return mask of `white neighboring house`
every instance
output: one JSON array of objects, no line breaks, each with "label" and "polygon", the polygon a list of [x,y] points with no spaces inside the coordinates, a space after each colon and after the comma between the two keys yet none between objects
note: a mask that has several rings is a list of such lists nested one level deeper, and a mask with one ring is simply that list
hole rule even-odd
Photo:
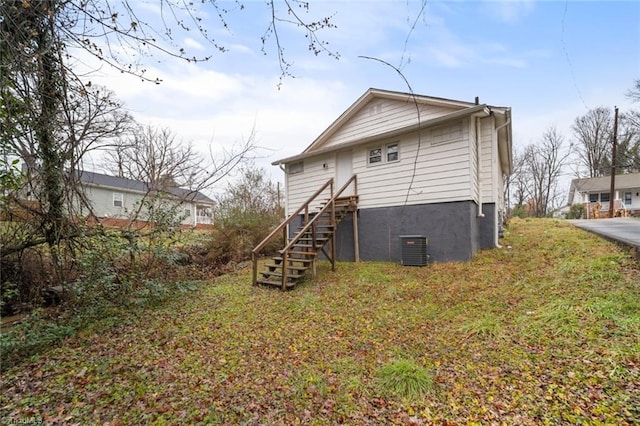
[{"label": "white neighboring house", "polygon": [[[80,182],[97,218],[102,220],[107,219],[117,220],[131,218],[131,213],[135,211],[145,196],[150,197],[153,193],[145,182],[82,170],[80,174]],[[214,201],[205,195],[199,192],[177,187],[170,187],[163,190],[163,195],[169,200],[174,200],[180,204],[182,213],[185,217],[181,225],[213,225],[213,213]]]},{"label": "white neighboring house", "polygon": [[[358,194],[357,226],[360,260],[397,261],[401,259],[401,237],[409,235],[427,236],[429,257],[435,261],[470,260],[478,250],[497,246],[505,211],[504,187],[506,178],[512,171],[511,108],[376,89],[369,89],[300,154],[272,163],[284,167],[287,215],[293,213],[330,178],[334,178],[338,189],[355,174]],[[353,227],[348,218],[339,225],[336,239],[338,260],[355,260]]]},{"label": "white neighboring house", "polygon": [[[605,176],[603,177],[573,179],[570,186],[568,201],[568,205],[579,204],[585,204],[585,218],[589,218],[588,213],[592,211],[592,206],[599,202],[601,206],[600,212],[608,212],[611,199],[611,176]],[[629,211],[632,216],[640,215],[640,173],[631,173],[629,174],[621,174],[615,176],[615,185],[614,204],[616,208],[621,208]]]}]

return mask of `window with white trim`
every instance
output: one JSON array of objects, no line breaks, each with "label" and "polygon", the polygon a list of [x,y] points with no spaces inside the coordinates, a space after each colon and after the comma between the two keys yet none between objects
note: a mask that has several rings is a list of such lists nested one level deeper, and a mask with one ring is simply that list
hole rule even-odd
[{"label": "window with white trim", "polygon": [[381,164],[399,161],[400,160],[399,153],[399,142],[395,142],[382,146],[372,147],[368,149],[367,165]]},{"label": "window with white trim", "polygon": [[625,206],[630,206],[632,203],[632,193],[630,192],[625,192],[624,195],[624,202]]},{"label": "window with white trim", "polygon": [[601,193],[600,196],[600,201],[603,202],[609,202],[610,200],[610,193]]},{"label": "window with white trim", "polygon": [[368,164],[372,164],[381,163],[382,161],[382,148],[380,147],[377,147],[369,149],[368,158]]},{"label": "window with white trim", "polygon": [[386,146],[386,154],[387,162],[390,162],[399,161],[399,147],[398,143],[394,143]]},{"label": "window with white trim", "polygon": [[124,204],[123,199],[123,194],[121,193],[113,193],[113,206],[116,207],[123,207]]},{"label": "window with white trim", "polygon": [[187,218],[191,217],[191,209],[187,208],[185,208],[184,211],[184,213]]}]

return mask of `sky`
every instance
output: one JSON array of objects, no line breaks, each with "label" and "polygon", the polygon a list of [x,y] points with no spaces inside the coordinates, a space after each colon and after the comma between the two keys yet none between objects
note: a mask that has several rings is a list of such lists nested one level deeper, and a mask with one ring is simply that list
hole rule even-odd
[{"label": "sky", "polygon": [[[316,32],[331,51],[340,54],[338,59],[323,53],[315,55],[308,50],[304,31],[280,21],[277,34],[293,77],[282,78],[273,33],[263,46],[261,40],[270,23],[271,11],[264,1],[248,0],[241,10],[235,2],[217,1],[230,12],[225,15],[226,28],[210,7],[198,9],[208,36],[227,49],[223,54],[195,31],[174,31],[172,43],[186,49],[191,56],[212,56],[208,62],[191,63],[156,53],[143,59],[147,77],[163,79],[161,84],[153,84],[103,65],[90,74],[92,82],[108,86],[140,123],[170,128],[181,139],[203,153],[219,152],[250,136],[253,128],[260,151],[256,163],[273,180],[283,181],[283,173],[271,162],[300,153],[370,87],[473,102],[477,95],[481,103],[512,107],[514,144],[516,151],[538,141],[549,126],[556,126],[569,143],[572,139],[571,125],[576,118],[597,107],[619,107],[621,112],[634,106],[624,95],[640,77],[640,1],[427,1],[425,9],[420,1],[310,1],[309,9],[299,8],[298,15],[312,21],[329,15],[335,27]],[[157,1],[135,0],[139,18],[159,27],[161,14],[170,22]],[[281,17],[288,17],[280,0],[275,1]]]}]

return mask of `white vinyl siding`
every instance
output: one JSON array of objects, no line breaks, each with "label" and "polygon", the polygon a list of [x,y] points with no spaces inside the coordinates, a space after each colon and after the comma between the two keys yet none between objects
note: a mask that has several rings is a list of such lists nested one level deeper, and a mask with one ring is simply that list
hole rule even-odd
[{"label": "white vinyl siding", "polygon": [[418,132],[402,137],[399,142],[402,152],[402,160],[375,167],[368,167],[365,161],[367,155],[363,148],[354,151],[354,173],[358,175],[358,192],[360,196],[359,207],[366,208],[392,206],[407,204],[416,204],[465,200],[469,200],[471,195],[469,182],[470,178],[469,147],[467,139],[468,131],[466,127],[462,129],[463,139],[431,147],[429,128],[421,133],[418,167],[414,168],[418,146]]},{"label": "white vinyl siding", "polygon": [[[338,130],[323,146],[324,148],[402,128],[418,123],[418,116],[414,102],[397,101],[386,99],[374,99],[366,105]],[[420,105],[420,118],[422,122],[454,112],[462,108],[449,108],[432,105]]]},{"label": "white vinyl siding", "polygon": [[[394,206],[406,204],[417,204],[469,200],[471,196],[469,152],[468,138],[468,126],[463,126],[461,140],[435,146],[431,146],[429,128],[421,132],[420,148],[417,168],[414,175],[414,164],[418,146],[418,132],[403,137],[393,142],[382,142],[380,146],[398,143],[402,153],[401,160],[382,164],[372,167],[368,165],[368,157],[369,147],[363,146],[353,150],[353,171],[358,177],[359,208],[365,208]],[[329,179],[335,175],[332,158],[324,157],[305,159],[305,174],[289,175],[287,180],[288,202],[288,214],[292,213]],[[319,203],[329,195],[328,190],[311,209],[319,207]],[[322,168],[324,163],[331,165],[326,169]]]},{"label": "white vinyl siding", "polygon": [[303,160],[298,162],[289,164],[287,167],[287,170],[290,175],[296,174],[305,172],[304,171],[304,164]]},{"label": "white vinyl siding", "polygon": [[477,131],[479,131],[480,125],[476,118],[471,118],[467,123],[469,127],[468,131],[470,136],[469,148],[469,160],[470,168],[469,172],[471,193],[471,199],[477,203],[479,202],[479,191],[478,168],[477,159],[478,155],[477,136],[478,138]]},{"label": "white vinyl siding", "polygon": [[497,175],[499,169],[496,148],[497,150],[497,136],[494,130],[494,121],[493,117],[488,117],[480,120],[481,126],[480,134],[481,136],[480,161],[480,179],[481,199],[482,203],[496,202],[495,191]]},{"label": "white vinyl siding", "polygon": [[[331,178],[335,176],[335,169],[333,157],[325,156],[315,158],[305,159],[305,169],[304,173],[295,174],[287,176],[287,214],[291,214],[305,202],[308,198]],[[330,191],[328,188],[326,193],[317,198],[317,202],[311,207],[314,209],[320,206],[320,203],[330,197]]]}]

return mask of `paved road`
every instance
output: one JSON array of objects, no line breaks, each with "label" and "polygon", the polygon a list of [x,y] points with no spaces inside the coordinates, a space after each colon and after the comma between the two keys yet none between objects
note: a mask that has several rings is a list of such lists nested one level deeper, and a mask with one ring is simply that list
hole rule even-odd
[{"label": "paved road", "polygon": [[604,218],[606,219],[574,220],[570,221],[573,225],[605,237],[611,239],[615,240],[635,248],[640,253],[640,218]]}]

